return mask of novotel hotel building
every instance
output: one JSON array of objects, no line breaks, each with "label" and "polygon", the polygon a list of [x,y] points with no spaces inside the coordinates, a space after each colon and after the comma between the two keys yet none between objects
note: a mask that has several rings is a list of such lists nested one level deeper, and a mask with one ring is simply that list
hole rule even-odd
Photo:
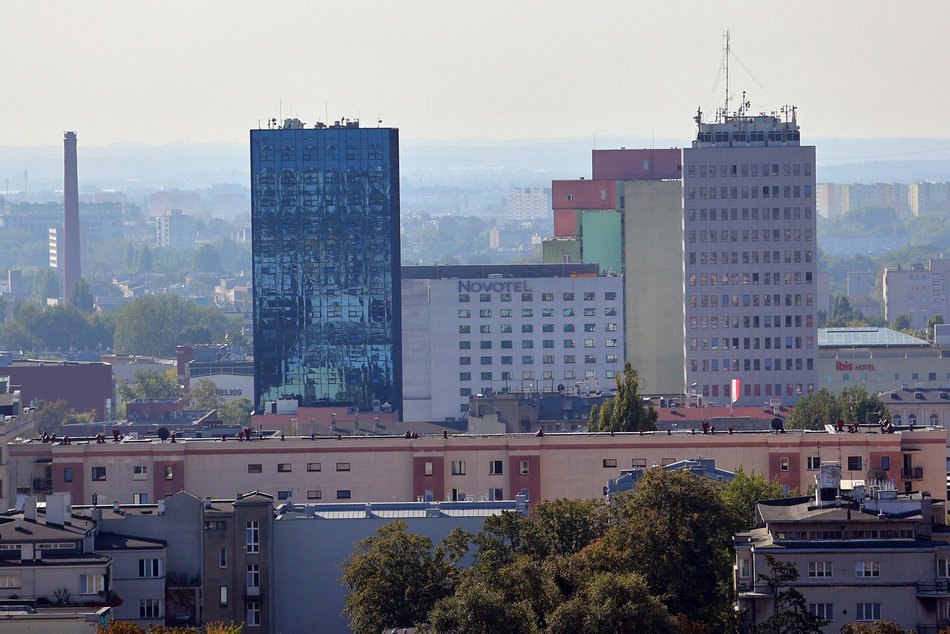
[{"label": "novotel hotel building", "polygon": [[533,264],[507,265],[412,266],[402,268],[403,403],[405,420],[442,420],[466,417],[470,395],[487,391],[536,392],[564,390],[597,390],[615,386],[614,373],[623,367],[624,342],[622,277],[599,277],[596,264]]}]

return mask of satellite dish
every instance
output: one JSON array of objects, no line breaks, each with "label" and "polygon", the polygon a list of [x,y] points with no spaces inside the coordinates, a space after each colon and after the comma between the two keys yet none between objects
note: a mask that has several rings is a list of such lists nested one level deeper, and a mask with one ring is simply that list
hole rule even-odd
[{"label": "satellite dish", "polygon": [[872,468],[867,471],[866,478],[866,482],[870,482],[881,481],[887,480],[887,474],[883,469],[879,468]]},{"label": "satellite dish", "polygon": [[784,422],[782,418],[778,417],[774,417],[771,422],[770,426],[772,430],[777,431],[782,431],[784,428]]},{"label": "satellite dish", "polygon": [[159,438],[163,441],[167,440],[170,436],[170,432],[167,427],[162,427],[157,430],[157,434]]}]

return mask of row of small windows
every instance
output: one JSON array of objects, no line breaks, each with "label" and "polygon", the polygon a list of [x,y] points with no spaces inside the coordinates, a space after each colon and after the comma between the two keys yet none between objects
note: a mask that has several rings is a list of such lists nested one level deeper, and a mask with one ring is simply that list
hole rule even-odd
[{"label": "row of small windows", "polygon": [[806,271],[803,276],[802,271],[787,271],[783,273],[777,272],[766,272],[761,275],[757,272],[729,273],[725,272],[719,273],[690,273],[687,279],[687,284],[692,287],[697,286],[697,280],[699,286],[760,285],[783,285],[783,278],[786,285],[801,284],[803,279],[805,284],[811,284],[813,280],[812,272]]},{"label": "row of small windows", "polygon": [[800,186],[796,185],[774,186],[751,187],[745,185],[740,188],[735,186],[709,187],[688,187],[686,194],[687,201],[697,199],[697,188],[699,194],[698,198],[702,200],[709,199],[714,200],[718,198],[723,200],[740,198],[740,191],[742,199],[758,199],[761,195],[761,199],[796,198],[812,198],[813,190],[811,185]]},{"label": "row of small windows", "polygon": [[[740,338],[717,337],[703,338],[690,338],[690,350],[697,350],[697,339],[699,342],[698,349],[704,350],[731,349],[739,350]],[[783,349],[783,337],[745,337],[741,339],[743,345],[741,349],[747,350],[770,349],[778,350]],[[786,336],[784,340],[784,349],[814,349],[814,337]]]},{"label": "row of small windows", "polygon": [[[483,308],[478,310],[479,318],[490,318],[493,316],[492,309],[488,308]],[[562,308],[562,317],[576,317],[576,312],[573,307]],[[470,318],[472,314],[471,309],[458,309],[458,316],[461,318]],[[511,318],[513,314],[511,309],[499,309],[499,316],[502,318]],[[618,311],[616,307],[604,308],[604,316],[616,316]],[[522,317],[529,318],[534,317],[534,310],[530,308],[522,309]],[[585,308],[582,316],[596,316],[596,308]],[[554,317],[554,309],[542,309],[541,314],[542,317]]]},{"label": "row of small windows", "polygon": [[[704,208],[699,209],[698,216],[696,208],[686,208],[686,221],[709,221],[713,222],[720,221],[738,221],[740,216],[738,208],[724,208],[720,209],[712,208],[708,209]],[[772,208],[764,207],[761,211],[761,217],[762,221],[779,220],[802,220],[803,207],[784,207],[784,215],[781,208],[777,207]],[[759,221],[759,207],[752,208],[741,208],[741,221]],[[812,207],[806,206],[804,210],[804,219],[812,219]]]},{"label": "row of small windows", "polygon": [[[513,372],[507,371],[503,371],[498,374],[497,379],[493,372],[485,371],[487,372],[481,372],[479,380],[484,381],[491,381],[495,380],[506,381],[515,381],[516,379]],[[537,380],[537,374],[532,370],[524,370],[521,374],[521,380]],[[569,380],[577,380],[577,373],[573,370],[564,370],[562,374],[564,379]],[[599,379],[597,370],[584,370],[583,379]],[[463,382],[472,381],[473,373],[469,372],[459,372],[459,380]],[[542,380],[551,380],[555,379],[555,372],[550,370],[542,372],[541,376]],[[606,370],[604,374],[604,378],[609,379],[615,378],[616,370]],[[460,388],[460,396],[470,396],[472,393],[472,388]]]},{"label": "row of small windows", "polygon": [[[688,302],[689,308],[704,307],[719,307],[721,298],[721,308],[740,307],[740,294],[730,294],[714,295],[690,295]],[[784,306],[802,306],[803,296],[806,306],[812,306],[814,301],[813,293],[801,294],[786,293],[784,297]],[[761,306],[782,306],[782,294],[763,294],[761,298]],[[741,294],[741,307],[760,307],[760,294]]]},{"label": "row of small windows", "polygon": [[[720,358],[706,359],[690,359],[690,371],[716,372],[721,371],[725,372],[748,371],[783,371],[783,364],[781,358],[768,357],[763,359],[741,359],[742,363],[740,369],[740,359],[734,358],[722,358],[720,363]],[[785,358],[784,371],[814,370],[814,361],[811,357],[804,360],[800,358]]]},{"label": "row of small windows", "polygon": [[[247,473],[263,473],[263,465],[260,463],[249,463],[247,466]],[[278,473],[287,473],[292,472],[292,463],[278,463],[276,469]],[[307,472],[321,472],[322,468],[321,463],[307,463],[306,468]],[[343,472],[351,470],[351,463],[347,462],[338,462],[336,465],[336,471]]]},{"label": "row of small windows", "polygon": [[[719,252],[713,251],[692,252],[688,253],[688,264],[692,266],[698,263],[703,265],[708,264],[736,265],[740,264],[789,264],[812,263],[814,258],[813,251],[785,250],[784,254],[779,251],[723,251]],[[806,283],[811,283],[811,272],[806,272]],[[689,239],[694,239],[695,235],[691,235]]]},{"label": "row of small windows", "polygon": [[[744,397],[777,396],[783,396],[783,384],[772,384],[744,383],[742,387]],[[703,384],[700,391],[704,397],[726,397],[730,397],[730,384],[711,384]],[[788,383],[784,385],[785,395],[789,397],[814,393],[814,384],[798,384]]]},{"label": "row of small windows", "polygon": [[[748,177],[802,176],[812,176],[812,165],[809,161],[804,163],[760,164],[752,164],[688,165],[687,170],[687,178],[700,178],[735,177],[739,176]],[[742,132],[734,132],[732,141],[746,141],[746,133]],[[717,138],[715,142],[729,141],[728,133],[722,132],[716,132],[716,138],[725,134],[725,138]],[[758,136],[753,140],[764,141],[764,132],[759,131],[747,134]],[[712,137],[712,133],[701,133],[700,137],[707,136]],[[774,134],[781,135],[781,132],[769,132],[770,136]],[[795,132],[796,140],[799,133]],[[697,140],[704,141],[703,137]],[[713,139],[707,139],[710,143]]]},{"label": "row of small windows", "polygon": [[[576,364],[578,356],[580,356],[585,364],[593,364],[598,363],[598,359],[597,355],[591,354],[580,355],[567,354],[562,356],[564,364]],[[521,355],[521,364],[527,365],[531,365],[535,364],[536,357],[533,355]],[[542,364],[547,365],[555,364],[556,355],[543,355],[540,357]],[[493,365],[493,356],[483,356],[479,358],[479,365],[484,366]],[[500,359],[500,365],[513,365],[514,356],[502,356]],[[472,365],[472,357],[464,356],[459,358],[459,365],[464,366]],[[618,356],[615,354],[609,354],[604,357],[605,363],[616,363]]]},{"label": "row of small windows", "polygon": [[[91,469],[91,481],[107,481],[107,467],[103,466],[93,466]],[[132,480],[144,480],[148,479],[148,465],[134,465],[132,469]],[[64,467],[63,472],[63,482],[74,482],[74,471],[73,467]],[[174,468],[171,464],[164,467],[163,474],[165,480],[174,480]]]},{"label": "row of small windows", "polygon": [[[504,475],[504,460],[492,460],[488,462],[488,475]],[[451,461],[451,475],[467,475],[467,463],[464,461]],[[529,475],[530,471],[530,465],[528,460],[521,460],[519,466],[519,475]],[[426,461],[424,464],[424,476],[432,476],[434,471],[434,466],[432,461]]]},{"label": "row of small windows", "polygon": [[[725,243],[730,242],[739,243],[741,235],[741,242],[760,242],[760,231],[756,229],[743,229],[742,231],[735,229],[729,230],[723,229],[721,230],[702,230],[698,232],[699,242],[720,242]],[[811,229],[788,228],[784,229],[784,242],[799,242],[803,241],[808,242],[813,241],[813,233]],[[779,229],[762,229],[761,236],[761,242],[782,242],[783,231]],[[691,231],[687,234],[689,242],[695,242],[696,231]],[[692,240],[689,236],[693,236]]]},{"label": "row of small windows", "polygon": [[[767,328],[801,328],[803,322],[802,315],[785,315],[784,326],[780,315],[745,315],[741,317],[737,315],[727,316],[705,316],[700,317],[694,316],[689,317],[689,329],[696,329],[698,325],[701,329],[716,329],[741,328],[745,329],[762,327]],[[812,328],[814,324],[814,315],[805,315],[804,323],[806,328]]]},{"label": "row of small windows", "polygon": [[[492,330],[492,324],[480,324],[478,333],[483,334],[491,334]],[[472,330],[471,325],[467,324],[460,324],[458,327],[459,334],[471,334]],[[513,324],[499,324],[499,333],[513,333]],[[604,324],[604,330],[607,332],[617,332],[618,328],[618,324],[614,322]],[[521,324],[521,333],[534,333],[534,324]],[[546,333],[554,333],[554,324],[542,324],[541,328],[541,332]],[[563,324],[562,328],[563,332],[576,332],[576,324],[570,324]],[[596,332],[597,326],[593,323],[584,323],[584,332]],[[464,319],[462,311],[460,311],[459,316]],[[502,347],[511,347],[510,344],[505,346],[503,341]],[[483,342],[482,347],[486,347]]]},{"label": "row of small windows", "polygon": [[[370,160],[383,160],[383,147],[377,143],[371,144],[364,150],[359,143],[350,142],[345,145],[345,155],[348,160],[355,160],[364,157]],[[309,144],[302,148],[302,160],[315,160],[319,157],[321,148],[323,152],[323,157],[329,159],[338,159],[340,155],[340,146],[336,143],[331,142],[321,146]],[[282,161],[296,160],[296,147],[292,144],[285,144],[280,147],[280,156]],[[275,148],[269,144],[262,144],[259,148],[259,160],[264,161],[273,161],[275,154]]]},{"label": "row of small windows", "polygon": [[[526,339],[521,341],[521,349],[531,349],[535,348],[535,341]],[[555,340],[551,339],[546,339],[542,341],[542,348],[547,349],[551,349],[555,348]],[[618,339],[610,338],[604,340],[604,347],[617,347],[618,343]],[[500,342],[500,349],[513,349],[513,340],[504,340]],[[493,349],[493,341],[479,341],[479,349]],[[472,341],[459,341],[459,349],[465,350],[472,349]],[[596,347],[596,340],[592,339],[584,339],[586,348]],[[564,347],[569,348],[575,348],[575,341],[571,339],[564,341]]]},{"label": "row of small windows", "polygon": [[[556,295],[552,292],[545,292],[540,294],[541,301],[546,302],[553,302]],[[492,302],[492,293],[478,293],[479,302]],[[564,292],[561,297],[563,301],[575,301],[576,294],[573,292]],[[584,292],[582,295],[584,301],[596,301],[596,292]],[[617,292],[604,292],[604,300],[609,301],[615,301],[617,298]],[[501,293],[499,296],[499,301],[504,302],[512,302],[512,293]],[[468,293],[459,293],[459,302],[470,302],[472,294]],[[534,294],[530,292],[521,293],[521,301],[533,301]]]}]

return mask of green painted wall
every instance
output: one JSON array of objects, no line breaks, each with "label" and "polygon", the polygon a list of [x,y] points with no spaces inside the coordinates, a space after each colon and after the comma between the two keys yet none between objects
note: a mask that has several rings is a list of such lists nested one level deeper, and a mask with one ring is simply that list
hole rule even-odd
[{"label": "green painted wall", "polygon": [[622,214],[614,211],[586,211],[582,214],[581,227],[582,251],[583,263],[598,263],[601,274],[612,272],[619,274],[623,272],[622,255],[622,227],[621,222]]},{"label": "green painted wall", "polygon": [[555,239],[547,239],[542,242],[542,260],[544,264],[578,263],[581,262],[581,240],[570,238],[557,238]]}]

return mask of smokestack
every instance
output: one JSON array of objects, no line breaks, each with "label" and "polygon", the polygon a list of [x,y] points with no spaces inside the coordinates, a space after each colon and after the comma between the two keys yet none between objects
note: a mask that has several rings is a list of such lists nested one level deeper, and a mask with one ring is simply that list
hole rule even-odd
[{"label": "smokestack", "polygon": [[81,277],[78,176],[77,157],[77,140],[75,132],[67,131],[64,135],[64,213],[62,254],[63,294],[63,304],[69,304],[75,286]]}]

